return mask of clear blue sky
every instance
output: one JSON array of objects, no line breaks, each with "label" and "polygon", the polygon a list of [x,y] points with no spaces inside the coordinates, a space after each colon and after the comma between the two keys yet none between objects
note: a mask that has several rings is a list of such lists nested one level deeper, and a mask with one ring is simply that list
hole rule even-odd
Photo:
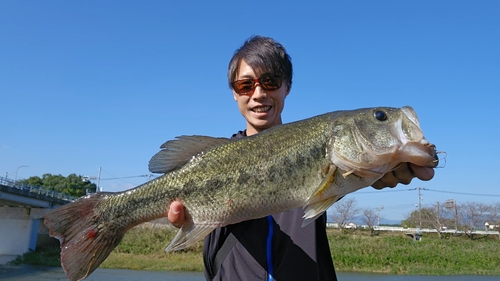
[{"label": "clear blue sky", "polygon": [[446,167],[437,170],[435,178],[429,182],[414,181],[408,186],[401,185],[390,191],[378,191],[368,187],[353,195],[361,208],[383,207],[382,217],[400,219],[413,210],[418,201],[417,192],[407,190],[421,187],[437,191],[423,191],[423,206],[448,199],[491,203],[500,201],[499,175],[500,169],[499,158],[500,118],[498,113],[500,88],[500,1],[258,1],[242,4],[228,1],[0,1],[0,175],[21,178],[51,174],[97,176],[98,168],[102,166],[101,185],[106,191],[121,191],[145,182],[149,160],[163,142],[179,135],[199,134],[213,136],[228,136],[245,126],[227,85],[226,76],[227,64],[233,53],[249,36],[258,34],[275,38],[287,48],[294,64],[294,81],[283,115],[284,122],[295,121],[330,111],[373,106],[412,106],[417,112],[426,137],[447,154]]}]

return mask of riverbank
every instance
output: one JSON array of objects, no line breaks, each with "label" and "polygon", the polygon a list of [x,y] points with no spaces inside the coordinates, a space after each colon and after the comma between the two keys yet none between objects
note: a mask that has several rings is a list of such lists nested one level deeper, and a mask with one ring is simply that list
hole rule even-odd
[{"label": "riverbank", "polygon": [[[480,237],[474,240],[459,236],[450,236],[441,240],[434,234],[425,234],[421,241],[416,241],[405,235],[400,233],[381,232],[371,236],[369,232],[357,230],[343,233],[338,230],[327,230],[336,270],[340,272],[371,272],[407,275],[496,275],[500,276],[500,242],[497,237]],[[203,271],[202,248],[202,241],[186,250],[170,253],[164,253],[164,249],[173,238],[176,232],[160,228],[146,228],[142,227],[130,230],[119,245],[102,264],[100,268],[112,268],[142,270],[193,271]],[[59,266],[58,249],[41,249],[33,253],[28,253],[16,259],[14,264],[24,264],[54,266]]]},{"label": "riverbank", "polygon": [[[164,271],[112,269],[98,268],[84,281],[126,281],[149,280],[190,281],[205,281],[203,273],[199,272]],[[498,276],[457,275],[451,276],[433,276],[411,275],[394,275],[370,273],[337,272],[337,278],[341,281],[364,281],[368,280],[373,281],[468,281],[472,280],[477,281],[498,281]],[[3,281],[65,281],[67,280],[62,269],[58,267],[30,266],[28,265],[20,265],[16,266],[0,266],[0,279]]]},{"label": "riverbank", "polygon": [[[189,272],[167,271],[148,271],[99,268],[84,280],[86,281],[122,281],[127,280],[131,281],[144,280],[159,280],[182,281],[201,281],[205,280],[201,272]],[[0,266],[0,280],[5,281],[67,281],[65,274],[61,267],[32,266],[30,265],[14,265]]]}]

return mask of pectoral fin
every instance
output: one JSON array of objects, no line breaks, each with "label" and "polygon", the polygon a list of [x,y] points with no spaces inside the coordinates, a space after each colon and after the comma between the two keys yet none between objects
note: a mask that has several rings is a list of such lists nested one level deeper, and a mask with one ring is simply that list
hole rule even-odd
[{"label": "pectoral fin", "polygon": [[334,164],[330,164],[327,168],[325,175],[319,186],[312,195],[308,198],[307,203],[305,210],[304,217],[303,215],[304,221],[302,227],[310,223],[323,214],[332,204],[336,202],[338,198],[337,196],[326,198],[324,193],[330,186],[333,182],[335,178],[334,174],[337,168]]},{"label": "pectoral fin", "polygon": [[165,250],[167,252],[172,251],[181,250],[192,245],[198,241],[202,239],[220,225],[213,224],[209,224],[197,225],[190,221],[186,221],[183,225],[179,230],[174,238]]},{"label": "pectoral fin", "polygon": [[324,198],[324,193],[329,187],[333,182],[335,177],[334,174],[337,168],[334,164],[330,164],[327,168],[326,174],[325,175],[319,186],[315,191],[307,200],[307,205],[314,204],[315,202],[322,201],[326,198]]}]

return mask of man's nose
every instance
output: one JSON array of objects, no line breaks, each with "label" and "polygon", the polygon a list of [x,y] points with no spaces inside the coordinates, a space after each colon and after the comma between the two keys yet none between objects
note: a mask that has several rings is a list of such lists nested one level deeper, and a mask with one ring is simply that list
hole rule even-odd
[{"label": "man's nose", "polygon": [[266,97],[267,95],[266,91],[259,85],[261,84],[257,84],[255,87],[254,91],[252,95],[252,98],[256,100],[262,99]]}]

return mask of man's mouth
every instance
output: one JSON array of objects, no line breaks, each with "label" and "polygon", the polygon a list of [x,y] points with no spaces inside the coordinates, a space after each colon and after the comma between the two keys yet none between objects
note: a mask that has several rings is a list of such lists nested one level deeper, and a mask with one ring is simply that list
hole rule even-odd
[{"label": "man's mouth", "polygon": [[258,113],[263,113],[268,112],[271,108],[271,106],[261,106],[259,107],[255,107],[251,109],[253,112]]}]

